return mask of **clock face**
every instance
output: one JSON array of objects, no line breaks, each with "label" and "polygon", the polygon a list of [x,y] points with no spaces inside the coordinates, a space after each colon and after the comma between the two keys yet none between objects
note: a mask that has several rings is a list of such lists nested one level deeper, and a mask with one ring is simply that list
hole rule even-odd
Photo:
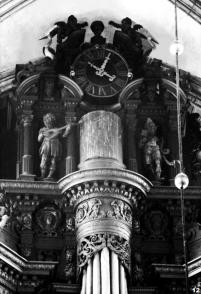
[{"label": "clock face", "polygon": [[99,48],[94,47],[86,50],[75,59],[73,66],[73,77],[75,81],[82,89],[87,95],[95,97],[109,97],[117,95],[126,85],[128,80],[129,75],[128,66],[126,62],[123,57],[114,51],[109,49],[98,47]]}]

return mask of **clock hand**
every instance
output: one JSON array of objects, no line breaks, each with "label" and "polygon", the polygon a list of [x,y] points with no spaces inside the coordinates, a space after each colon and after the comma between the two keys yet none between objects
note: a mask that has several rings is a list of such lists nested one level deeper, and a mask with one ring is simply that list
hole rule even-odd
[{"label": "clock hand", "polygon": [[106,71],[105,73],[105,70],[103,74],[109,78],[109,81],[113,81],[116,77],[116,75],[109,75]]},{"label": "clock hand", "polygon": [[111,52],[110,54],[109,52],[107,56],[106,56],[104,61],[103,62],[103,63],[100,68],[102,72],[103,69],[104,70],[107,64],[110,59]]},{"label": "clock hand", "polygon": [[102,70],[100,69],[102,68],[98,67],[90,62],[87,63],[91,66],[91,67],[95,69],[99,72]]},{"label": "clock hand", "polygon": [[99,67],[98,67],[90,62],[87,63],[93,68],[97,70],[96,71],[95,74],[102,77],[103,76],[107,76],[109,79],[109,81],[113,81],[116,77],[116,75],[111,75],[109,74],[105,71]]},{"label": "clock hand", "polygon": [[108,80],[112,82],[116,77],[116,75],[111,75],[109,74],[105,71],[102,72],[98,74],[96,71],[96,75],[97,74],[100,76],[106,76],[110,79]]}]

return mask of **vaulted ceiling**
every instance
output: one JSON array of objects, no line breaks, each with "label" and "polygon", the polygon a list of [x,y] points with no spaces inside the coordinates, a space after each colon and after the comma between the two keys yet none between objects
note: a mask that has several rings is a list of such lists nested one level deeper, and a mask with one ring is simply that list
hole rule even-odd
[{"label": "vaulted ceiling", "polygon": [[[174,56],[170,55],[169,48],[174,39],[174,6],[175,0],[154,0],[150,1],[144,0],[126,0],[122,2],[121,0],[110,0],[109,5],[107,0],[98,1],[90,0],[83,1],[79,0],[70,1],[62,0],[57,1],[51,0],[0,0],[0,66],[0,73],[4,70],[14,68],[15,64],[27,62],[42,57],[42,48],[46,43],[38,40],[57,20],[66,20],[68,14],[75,14],[79,20],[88,20],[90,22],[96,17],[102,19],[107,24],[109,19],[113,19],[119,22],[122,18],[127,16],[144,26],[159,42],[159,46],[152,52],[151,57],[160,59],[171,65],[175,64]],[[201,68],[197,65],[201,63],[201,56],[200,51],[201,45],[201,41],[200,37],[201,33],[201,0],[177,0],[177,4],[180,9],[178,14],[179,28],[179,36],[184,44],[185,50],[184,54],[180,58],[180,68],[197,76],[201,77]]]},{"label": "vaulted ceiling", "polygon": [[[8,17],[18,10],[35,1],[37,0],[0,0],[0,21]],[[177,6],[196,21],[200,24],[201,24],[201,0],[176,0]],[[171,3],[175,4],[175,0],[169,0]]]},{"label": "vaulted ceiling", "polygon": [[[201,24],[201,0],[177,0],[177,6],[181,9],[188,15],[191,17],[200,24]],[[175,0],[168,0],[171,2],[174,4],[175,4]]]}]

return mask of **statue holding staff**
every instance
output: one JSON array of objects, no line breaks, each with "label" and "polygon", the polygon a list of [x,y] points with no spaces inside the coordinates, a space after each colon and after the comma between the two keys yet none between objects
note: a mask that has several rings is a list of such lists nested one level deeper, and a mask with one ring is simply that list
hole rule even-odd
[{"label": "statue holding staff", "polygon": [[68,124],[60,128],[55,128],[56,119],[55,115],[51,113],[48,113],[43,116],[44,127],[39,130],[38,141],[42,143],[40,149],[41,162],[40,164],[41,174],[41,178],[45,178],[47,174],[47,179],[52,179],[53,176],[56,170],[57,161],[59,160],[62,154],[62,146],[59,137],[62,131],[62,130],[66,129],[63,135],[63,137],[67,137],[69,133],[71,128],[71,124]]}]

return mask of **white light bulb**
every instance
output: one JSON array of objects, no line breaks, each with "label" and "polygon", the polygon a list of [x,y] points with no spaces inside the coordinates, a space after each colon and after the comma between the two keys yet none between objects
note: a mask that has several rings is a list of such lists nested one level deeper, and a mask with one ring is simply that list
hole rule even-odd
[{"label": "white light bulb", "polygon": [[189,180],[188,176],[184,173],[180,172],[181,173],[177,174],[174,180],[174,183],[176,187],[180,190],[181,189],[185,189],[187,188],[189,184]]},{"label": "white light bulb", "polygon": [[174,43],[171,44],[170,49],[170,53],[174,55],[176,55],[177,52],[179,56],[180,55],[182,54],[184,50],[184,46],[183,45],[179,40],[175,40]]}]

